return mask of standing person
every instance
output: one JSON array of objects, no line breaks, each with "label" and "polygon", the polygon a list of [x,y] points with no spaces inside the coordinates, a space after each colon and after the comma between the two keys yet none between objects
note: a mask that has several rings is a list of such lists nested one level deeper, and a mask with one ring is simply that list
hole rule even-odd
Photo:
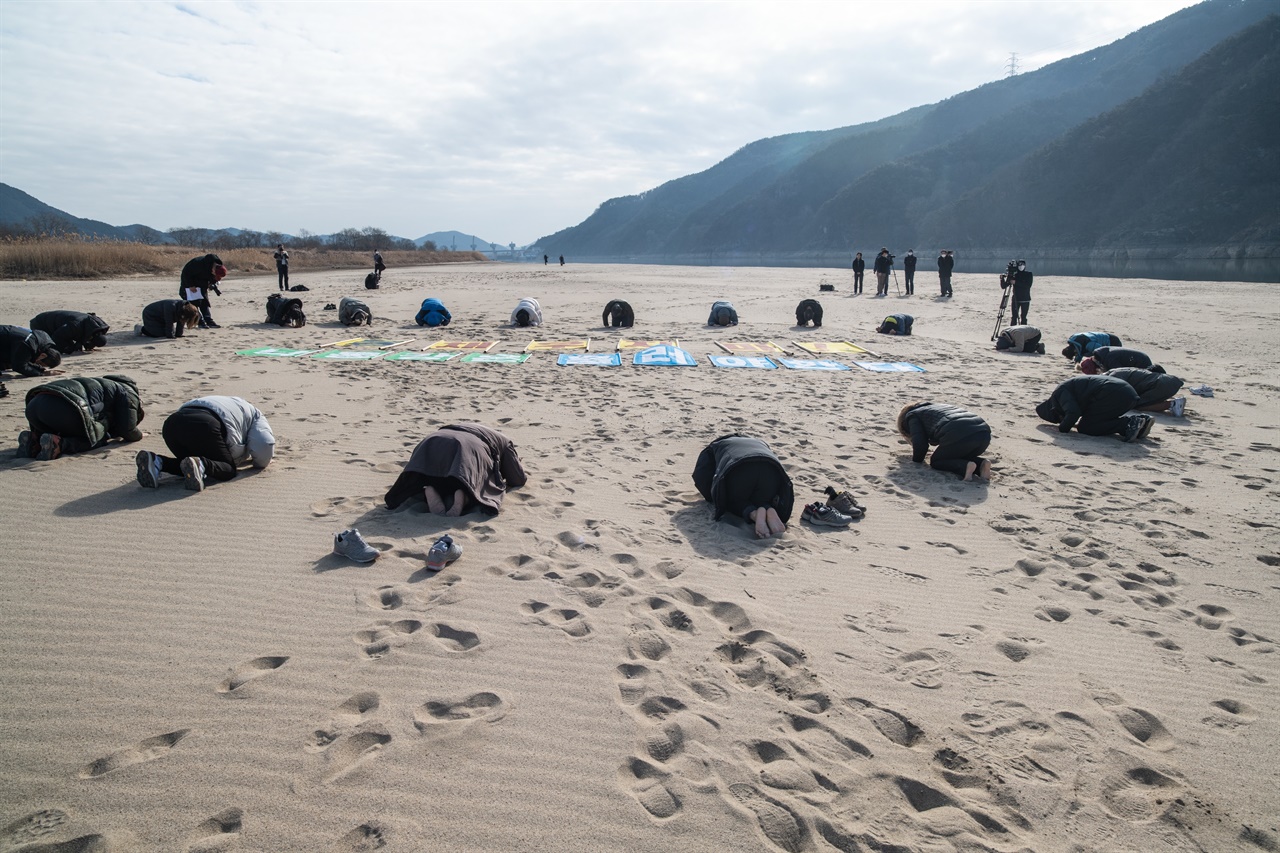
[{"label": "standing person", "polygon": [[918,260],[914,253],[913,249],[909,249],[904,257],[904,282],[905,290],[907,295],[914,295],[914,276]]},{"label": "standing person", "polygon": [[61,354],[53,340],[46,332],[10,325],[0,325],[0,371],[8,369],[27,377],[35,377],[45,375],[49,370],[58,366],[61,361]]},{"label": "standing person", "polygon": [[563,255],[559,255],[559,265],[564,267],[565,263],[565,259]]},{"label": "standing person", "polygon": [[217,283],[227,274],[227,269],[220,258],[211,253],[189,260],[182,270],[179,296],[199,309],[200,317],[199,328],[221,328],[212,318],[208,296],[208,291],[211,287],[217,295],[222,295]]},{"label": "standing person", "polygon": [[952,272],[954,266],[954,258],[953,254],[950,250],[942,249],[938,257],[937,262],[939,273],[941,297],[953,297],[951,280]]},{"label": "standing person", "polygon": [[1126,414],[1138,403],[1139,394],[1129,383],[1120,378],[1107,375],[1080,375],[1064,381],[1054,391],[1049,399],[1037,405],[1035,411],[1041,419],[1057,424],[1059,432],[1068,434],[1074,426],[1080,433],[1093,436],[1118,435],[1127,442],[1147,437],[1155,418],[1145,414]]},{"label": "standing person", "polygon": [[207,396],[188,401],[165,420],[161,435],[174,458],[143,450],[136,455],[137,477],[140,486],[157,489],[161,473],[184,477],[187,490],[202,491],[210,482],[225,482],[237,477],[237,467],[249,461],[256,468],[266,468],[274,456],[275,437],[264,414],[243,398],[228,396]]},{"label": "standing person", "polygon": [[549,255],[545,254],[544,255],[544,266],[548,265],[549,263]]},{"label": "standing person", "polygon": [[477,423],[462,423],[442,427],[421,441],[414,450],[409,461],[384,498],[387,509],[394,510],[412,497],[422,495],[431,513],[456,517],[476,509],[489,516],[499,514],[506,489],[523,487],[528,481],[515,444],[501,432]]},{"label": "standing person", "polygon": [[57,380],[31,388],[26,395],[25,415],[30,428],[19,435],[18,455],[49,461],[64,455],[81,453],[103,445],[115,437],[130,442],[141,440],[143,435],[137,426],[145,417],[135,381],[124,375],[110,375],[102,378],[80,377]]},{"label": "standing person", "polygon": [[887,296],[887,288],[892,260],[890,255],[886,247],[882,248],[874,261],[873,268],[877,283],[877,290],[876,297]]},{"label": "standing person", "polygon": [[1013,289],[1013,305],[1011,319],[1012,325],[1024,325],[1028,322],[1027,318],[1031,297],[1031,289],[1034,277],[1032,272],[1027,269],[1026,261],[1018,258],[1015,262],[1017,272],[1014,276],[1011,285]]},{"label": "standing person", "polygon": [[374,267],[375,281],[380,281],[381,274],[386,268],[381,254],[379,250],[375,249],[373,257],[374,261]]},{"label": "standing person", "polygon": [[862,292],[865,267],[865,262],[861,252],[857,252],[852,263],[852,269],[854,277],[854,294],[859,296]]},{"label": "standing person", "polygon": [[289,287],[288,279],[289,275],[288,262],[288,254],[281,242],[277,247],[274,257],[276,263],[278,275],[278,285],[280,291],[287,291]]},{"label": "standing person", "polygon": [[936,470],[948,471],[968,482],[976,476],[984,480],[989,479],[991,470],[990,462],[981,455],[990,446],[991,432],[989,425],[980,417],[950,403],[917,402],[905,406],[897,417],[897,431],[912,443],[914,463],[923,463],[930,445],[937,445],[930,459],[930,466]]},{"label": "standing person", "polygon": [[[698,490],[714,507],[714,518],[718,520],[727,513],[741,518],[753,527],[756,538],[766,538],[784,533],[794,505],[794,492],[791,479],[777,457],[763,440],[738,434],[732,434],[718,438],[702,450],[695,465],[693,479]],[[835,520],[836,514],[832,511],[825,514]],[[845,525],[851,520],[846,516],[842,516]]]}]

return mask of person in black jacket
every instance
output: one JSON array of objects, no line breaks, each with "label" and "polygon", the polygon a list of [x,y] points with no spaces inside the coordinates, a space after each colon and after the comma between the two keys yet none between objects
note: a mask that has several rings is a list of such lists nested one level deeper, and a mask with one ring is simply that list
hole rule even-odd
[{"label": "person in black jacket", "polygon": [[1082,373],[1093,375],[1106,372],[1121,367],[1134,367],[1148,369],[1153,368],[1153,362],[1148,355],[1138,350],[1124,347],[1103,346],[1094,349],[1091,355],[1081,360],[1079,368]]},{"label": "person in black jacket", "polygon": [[289,277],[289,257],[282,242],[277,247],[276,251],[273,256],[276,263],[278,275],[278,287],[280,291],[285,291],[289,290],[289,285],[288,281]]},{"label": "person in black jacket", "polygon": [[1117,377],[1105,375],[1082,375],[1066,380],[1057,387],[1049,399],[1036,406],[1036,414],[1042,419],[1057,424],[1060,433],[1069,433],[1073,426],[1081,433],[1094,436],[1119,435],[1127,442],[1146,437],[1150,431],[1155,418],[1144,414],[1127,414],[1138,403],[1138,394],[1128,382]]},{"label": "person in black jacket", "polygon": [[157,338],[169,338],[182,337],[185,329],[193,328],[198,324],[201,314],[196,306],[181,299],[158,300],[144,307],[142,318],[143,322],[135,326],[135,335]]},{"label": "person in black jacket", "polygon": [[116,438],[129,442],[141,440],[143,434],[138,427],[144,416],[135,380],[123,375],[111,375],[100,378],[84,377],[60,379],[31,388],[27,393],[25,413],[29,428],[19,435],[18,455],[50,461],[63,455],[80,453],[103,445]]},{"label": "person in black jacket", "polygon": [[61,363],[61,354],[51,337],[46,332],[12,325],[0,325],[0,372],[7,369],[28,377],[42,376]]},{"label": "person in black jacket", "polygon": [[606,327],[620,327],[629,328],[634,325],[634,312],[631,306],[626,301],[614,299],[605,305],[602,315],[602,324]]},{"label": "person in black jacket", "polygon": [[991,470],[990,462],[981,455],[990,446],[991,428],[982,418],[954,405],[929,402],[918,402],[906,405],[897,417],[897,432],[912,443],[914,463],[923,463],[930,445],[937,445],[929,462],[935,470],[952,472],[967,482],[976,476],[984,480],[989,479]]},{"label": "person in black jacket", "polygon": [[814,328],[822,327],[823,310],[821,305],[817,300],[811,299],[805,299],[800,302],[796,309],[796,326],[806,326],[809,322],[813,323]]},{"label": "person in black jacket", "polygon": [[1175,396],[1185,383],[1182,379],[1166,373],[1161,369],[1147,369],[1132,367],[1123,367],[1108,371],[1106,375],[1122,379],[1132,386],[1139,396],[1134,408],[1140,411],[1167,411],[1175,417],[1183,417],[1185,410],[1186,398]]},{"label": "person in black jacket", "polygon": [[30,329],[46,332],[50,336],[61,353],[65,355],[80,351],[90,351],[95,348],[106,346],[105,334],[111,327],[95,314],[68,310],[45,311],[35,316],[30,323]]},{"label": "person in black jacket", "polygon": [[859,296],[862,292],[865,267],[866,265],[861,252],[857,252],[852,263],[852,269],[854,277],[854,294]]},{"label": "person in black jacket", "polygon": [[914,295],[914,274],[918,263],[918,259],[914,254],[913,248],[908,250],[903,259],[904,277],[904,286],[906,295]]},{"label": "person in black jacket", "polygon": [[892,263],[892,259],[886,247],[883,246],[873,263],[873,270],[876,277],[877,285],[877,291],[876,296],[887,296],[888,292],[888,282]]},{"label": "person in black jacket", "polygon": [[881,323],[876,329],[876,333],[904,336],[908,336],[912,334],[914,319],[912,315],[904,314],[892,314],[885,317]]},{"label": "person in black jacket", "polygon": [[1008,285],[1013,287],[1013,305],[1011,319],[1011,325],[1026,325],[1031,297],[1031,290],[1033,283],[1033,273],[1027,269],[1026,260],[1019,259],[1014,262],[1016,271]]},{"label": "person in black jacket", "polygon": [[198,328],[221,328],[212,318],[208,294],[210,288],[218,295],[222,295],[217,283],[227,274],[227,269],[220,258],[211,253],[190,260],[185,264],[181,273],[179,296],[195,305],[199,310],[201,317]]},{"label": "person in black jacket", "polygon": [[942,249],[937,259],[937,264],[939,272],[940,288],[942,297],[953,297],[951,280],[952,272],[954,265],[954,256],[951,250]]},{"label": "person in black jacket", "polygon": [[753,526],[756,538],[766,538],[784,532],[794,506],[794,492],[791,480],[777,457],[762,440],[738,434],[731,434],[716,439],[702,451],[695,465],[693,477],[697,489],[714,507],[716,521],[727,513],[741,517]]}]

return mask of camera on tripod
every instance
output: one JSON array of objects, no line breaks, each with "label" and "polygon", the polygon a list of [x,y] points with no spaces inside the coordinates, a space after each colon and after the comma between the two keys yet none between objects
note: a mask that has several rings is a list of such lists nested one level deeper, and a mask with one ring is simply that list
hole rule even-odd
[{"label": "camera on tripod", "polygon": [[1007,265],[1006,271],[1000,275],[1000,287],[1005,288],[1013,284],[1018,272],[1018,260],[1010,260]]},{"label": "camera on tripod", "polygon": [[889,255],[888,253],[888,260],[890,265],[892,265],[896,259],[896,255],[890,253]]}]

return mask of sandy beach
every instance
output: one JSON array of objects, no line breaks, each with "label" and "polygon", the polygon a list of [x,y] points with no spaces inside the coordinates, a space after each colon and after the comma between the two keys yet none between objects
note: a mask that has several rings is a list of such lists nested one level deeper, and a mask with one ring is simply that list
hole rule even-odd
[{"label": "sandy beach", "polygon": [[[955,276],[955,299],[938,300],[936,274],[918,273],[914,298],[853,296],[848,270],[577,265],[559,267],[474,264],[388,270],[380,291],[362,290],[363,271],[296,273],[309,325],[287,330],[262,323],[276,276],[229,276],[212,303],[220,328],[163,341],[132,336],[144,304],[177,295],[176,279],[0,283],[0,322],[22,325],[49,308],[95,311],[113,326],[106,349],[63,359],[66,376],[133,376],[146,406],[145,439],[45,462],[14,458],[26,390],[41,381],[5,375],[11,396],[0,401],[0,512],[6,520],[0,584],[0,851],[184,851],[1211,851],[1280,849],[1280,378],[1280,291],[1268,284],[1037,277],[1029,321],[1045,330],[1048,356],[997,354],[989,340],[999,298],[997,274]],[[1058,352],[1072,332],[1110,330],[1213,398],[1189,397],[1185,419],[1160,414],[1148,441],[1061,435],[1032,411],[1072,370]],[[268,345],[312,349],[351,336],[323,306],[349,294],[370,302],[377,338],[500,340],[495,352],[519,352],[532,340],[591,339],[591,352],[612,352],[619,338],[678,339],[698,367],[557,366],[554,353],[535,353],[523,365],[253,358],[235,352]],[[419,502],[389,513],[381,500],[418,441],[439,426],[468,420],[493,426],[515,440],[530,480],[494,516],[436,517]],[[214,393],[242,396],[266,413],[279,443],[271,466],[193,494],[172,478],[152,492],[136,484],[135,453],[164,450],[160,425],[185,400]],[[763,542],[737,521],[716,521],[690,479],[697,454],[712,439],[737,430],[766,440],[790,471],[798,501],[789,531]],[[899,408],[917,398],[960,404],[992,424],[993,482],[970,484],[915,463],[893,426]],[[716,369],[705,358],[726,342],[841,341],[926,368],[924,373]],[[856,493],[868,514],[844,531],[802,525],[799,510],[830,484]],[[334,533],[356,526],[382,557],[361,566],[330,554]],[[426,550],[445,531],[465,549],[461,559],[439,574],[425,571]],[[456,319],[442,334],[411,323],[425,297],[440,297]],[[539,298],[547,324],[536,331],[505,326],[519,297]],[[599,312],[614,297],[635,306],[635,329],[603,330]],[[915,315],[914,336],[888,339],[871,331],[887,312]],[[795,329],[794,307],[807,296],[823,302],[823,327]],[[705,327],[714,300],[733,300],[741,326]]]}]

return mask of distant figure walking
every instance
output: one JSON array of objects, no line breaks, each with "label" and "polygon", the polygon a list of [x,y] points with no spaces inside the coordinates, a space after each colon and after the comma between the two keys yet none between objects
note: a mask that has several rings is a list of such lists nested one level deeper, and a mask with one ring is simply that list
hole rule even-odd
[{"label": "distant figure walking", "polygon": [[859,296],[862,292],[865,267],[866,264],[861,252],[857,252],[852,263],[852,268],[854,279],[854,294]]},{"label": "distant figure walking", "polygon": [[544,255],[544,266],[548,265],[549,263],[549,255],[545,254]]},{"label": "distant figure walking", "polygon": [[914,295],[914,276],[917,265],[918,259],[914,254],[913,249],[908,249],[903,261],[904,273],[904,281],[905,291],[907,295]]},{"label": "distant figure walking", "polygon": [[951,250],[942,249],[937,259],[937,264],[939,272],[940,288],[940,295],[943,297],[953,297],[951,279],[954,266],[954,256]]},{"label": "distant figure walking", "polygon": [[273,256],[276,262],[278,277],[278,286],[280,291],[287,291],[289,288],[289,270],[288,268],[289,258],[288,254],[282,243],[277,245],[277,249]]},{"label": "distant figure walking", "polygon": [[565,263],[565,259],[563,255],[559,255],[559,265],[564,267]]},{"label": "distant figure walking", "polygon": [[375,250],[373,257],[374,261],[374,268],[375,280],[380,282],[380,278],[382,273],[386,268],[383,258],[379,250]]},{"label": "distant figure walking", "polygon": [[876,297],[887,296],[887,290],[890,271],[892,260],[887,248],[882,247],[873,264],[873,269],[876,277],[877,285]]}]

